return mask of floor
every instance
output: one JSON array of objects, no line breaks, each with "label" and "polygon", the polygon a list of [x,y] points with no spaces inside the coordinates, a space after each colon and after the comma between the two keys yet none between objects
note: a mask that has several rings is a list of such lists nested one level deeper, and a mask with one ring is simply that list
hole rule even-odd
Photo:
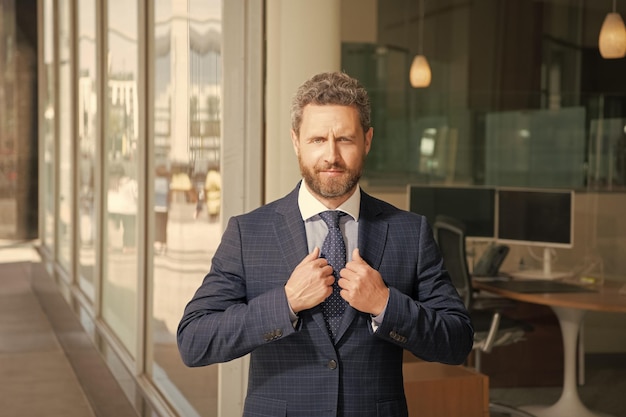
[{"label": "floor", "polygon": [[30,278],[39,274],[33,269],[41,267],[35,252],[19,246],[9,247],[4,244],[0,252],[0,417],[32,417],[36,416],[59,417],[136,417],[137,412],[107,366],[78,320],[58,291],[56,285],[50,280],[38,281]]},{"label": "floor", "polygon": [[[85,330],[60,294],[56,285],[50,279],[32,278],[43,274],[38,273],[37,268],[42,268],[34,250],[25,250],[24,246],[0,244],[0,417],[29,417],[34,416],[61,417],[120,417],[144,415],[154,415],[145,409],[140,413],[126,393],[133,392],[132,382],[126,381],[121,373],[114,375],[94,346]],[[586,383],[579,390],[582,401],[592,409],[618,417],[626,417],[626,354],[588,355],[586,362]],[[556,388],[536,388],[492,389],[490,393],[492,400],[513,405],[532,403],[550,403],[559,398],[560,390]]]},{"label": "floor", "polygon": [[[618,354],[599,354],[587,355],[585,359],[585,383],[578,390],[581,401],[588,407],[601,416],[608,415],[616,417],[626,417],[626,354],[620,353]],[[527,404],[552,404],[559,399],[561,392],[560,387],[549,387],[545,388],[518,388],[490,389],[490,400],[514,406],[519,406]],[[499,414],[492,414],[491,417],[499,417]],[[576,416],[561,416],[565,417],[578,417]]]}]

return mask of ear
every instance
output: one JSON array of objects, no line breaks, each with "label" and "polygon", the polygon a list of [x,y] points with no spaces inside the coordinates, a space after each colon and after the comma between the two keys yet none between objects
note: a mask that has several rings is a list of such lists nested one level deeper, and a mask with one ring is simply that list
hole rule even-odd
[{"label": "ear", "polygon": [[299,156],[299,140],[298,136],[294,130],[292,128],[291,131],[291,138],[294,151],[297,156]]},{"label": "ear", "polygon": [[365,134],[365,152],[366,156],[368,154],[370,150],[373,137],[373,127],[372,128],[371,126]]}]

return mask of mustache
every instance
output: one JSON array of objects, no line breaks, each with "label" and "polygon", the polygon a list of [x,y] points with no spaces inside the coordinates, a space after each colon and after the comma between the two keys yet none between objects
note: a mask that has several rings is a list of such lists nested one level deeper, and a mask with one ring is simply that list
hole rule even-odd
[{"label": "mustache", "polygon": [[338,163],[334,163],[330,164],[324,164],[317,167],[317,172],[325,170],[338,169],[345,170],[347,169],[344,164]]}]

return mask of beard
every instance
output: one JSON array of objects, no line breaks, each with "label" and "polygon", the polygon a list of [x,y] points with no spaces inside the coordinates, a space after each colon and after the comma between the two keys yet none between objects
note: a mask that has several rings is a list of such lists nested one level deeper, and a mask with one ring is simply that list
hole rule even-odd
[{"label": "beard", "polygon": [[[324,165],[322,166],[318,165],[311,167],[304,166],[300,157],[298,158],[300,167],[301,174],[305,182],[313,193],[327,199],[340,198],[352,192],[356,186],[361,176],[362,168],[362,164],[354,169],[349,169],[342,164],[337,163]],[[343,175],[339,178],[333,178],[323,181],[320,177],[319,172],[329,169],[342,169]]]}]

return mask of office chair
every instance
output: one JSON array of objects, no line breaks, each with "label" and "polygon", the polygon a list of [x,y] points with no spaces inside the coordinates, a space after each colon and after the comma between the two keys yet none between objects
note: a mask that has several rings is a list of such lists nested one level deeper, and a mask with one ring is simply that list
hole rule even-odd
[{"label": "office chair", "polygon": [[[433,226],[433,230],[443,258],[444,265],[450,276],[453,283],[468,309],[475,330],[473,349],[475,356],[475,369],[480,372],[480,363],[481,353],[490,353],[493,347],[507,345],[523,340],[525,334],[533,328],[529,325],[502,315],[500,308],[488,308],[488,303],[479,303],[472,286],[471,278],[467,264],[465,241],[466,237],[464,224],[457,219],[445,216],[437,216]],[[490,402],[489,407],[491,412],[505,413],[514,416],[532,417],[533,415],[513,407],[503,404]]]}]

